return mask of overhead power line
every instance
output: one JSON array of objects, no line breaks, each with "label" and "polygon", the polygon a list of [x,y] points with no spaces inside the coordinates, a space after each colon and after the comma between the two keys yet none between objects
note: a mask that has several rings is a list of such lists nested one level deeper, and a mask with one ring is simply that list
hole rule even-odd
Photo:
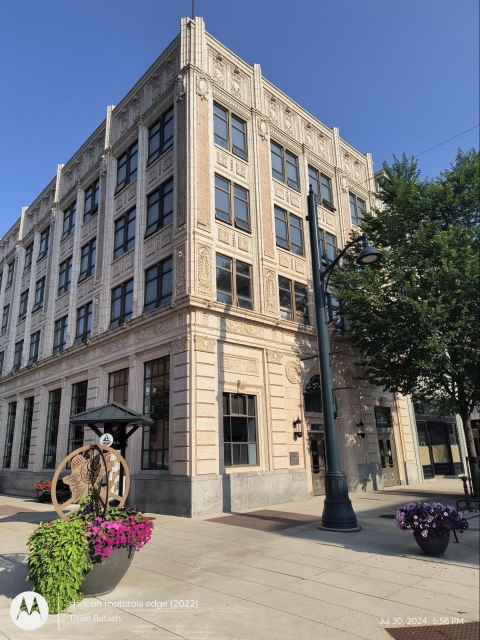
[{"label": "overhead power line", "polygon": [[474,129],[480,126],[478,124],[474,126],[450,138],[414,156],[416,158],[425,153],[442,145],[449,141],[450,141]]}]

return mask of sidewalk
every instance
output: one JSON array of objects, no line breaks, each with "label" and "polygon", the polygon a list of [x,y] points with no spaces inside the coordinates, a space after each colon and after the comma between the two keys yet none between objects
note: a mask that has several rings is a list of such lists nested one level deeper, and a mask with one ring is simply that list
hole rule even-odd
[{"label": "sidewalk", "polygon": [[[51,616],[41,628],[32,632],[19,630],[10,619],[9,608],[12,598],[30,587],[26,581],[27,538],[40,520],[54,517],[53,507],[21,498],[0,495],[0,638],[19,639],[81,638],[125,640],[135,638],[166,640],[352,640],[360,638],[371,640],[392,638],[384,628],[413,624],[427,625],[479,620],[479,518],[471,519],[466,533],[459,535],[460,545],[452,540],[443,558],[429,558],[421,553],[411,534],[401,532],[392,521],[378,516],[395,514],[399,505],[416,500],[439,500],[452,505],[462,496],[460,480],[441,480],[421,485],[396,487],[377,492],[350,495],[362,532],[349,534],[324,533],[318,529],[324,498],[272,506],[247,516],[233,516],[230,525],[207,518],[193,520],[157,515],[152,540],[135,558],[127,574],[115,591],[100,598],[87,600],[59,616]],[[5,506],[32,511],[1,516]],[[234,526],[236,522],[258,527]]]}]

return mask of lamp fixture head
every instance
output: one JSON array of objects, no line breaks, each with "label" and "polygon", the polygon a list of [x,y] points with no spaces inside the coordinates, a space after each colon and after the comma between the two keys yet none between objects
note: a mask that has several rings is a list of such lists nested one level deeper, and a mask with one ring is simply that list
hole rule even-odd
[{"label": "lamp fixture head", "polygon": [[370,245],[368,241],[367,234],[363,233],[363,245],[362,249],[358,255],[356,259],[357,264],[361,265],[372,264],[379,261],[382,256],[381,252]]},{"label": "lamp fixture head", "polygon": [[302,434],[301,426],[302,422],[300,418],[299,417],[293,422],[294,436],[294,440],[298,439],[296,438],[298,437],[302,437],[303,433]]},{"label": "lamp fixture head", "polygon": [[362,420],[360,420],[360,422],[356,425],[358,429],[357,433],[357,437],[358,436],[362,438],[365,438],[365,435],[364,424]]}]

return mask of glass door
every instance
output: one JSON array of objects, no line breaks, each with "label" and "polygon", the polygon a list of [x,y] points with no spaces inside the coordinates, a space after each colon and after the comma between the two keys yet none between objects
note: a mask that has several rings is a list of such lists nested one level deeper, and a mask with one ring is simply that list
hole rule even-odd
[{"label": "glass door", "polygon": [[440,422],[427,422],[427,425],[433,461],[434,471],[436,475],[453,475],[453,466],[450,455],[450,445],[447,432],[447,424]]},{"label": "glass door", "polygon": [[325,459],[324,436],[323,434],[316,434],[310,433],[310,442],[311,464],[313,491],[314,496],[325,494],[325,483],[324,479],[325,471]]},{"label": "glass door", "polygon": [[433,460],[431,453],[427,425],[426,421],[417,421],[417,429],[419,445],[419,453],[424,475],[424,479],[430,479],[434,478],[434,473]]}]

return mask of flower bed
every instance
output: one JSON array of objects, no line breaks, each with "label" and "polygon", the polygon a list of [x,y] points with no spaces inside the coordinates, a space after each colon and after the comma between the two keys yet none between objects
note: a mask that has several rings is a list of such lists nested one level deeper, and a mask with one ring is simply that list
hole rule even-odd
[{"label": "flower bed", "polygon": [[463,517],[462,513],[453,507],[439,503],[433,503],[411,502],[399,508],[394,521],[401,530],[411,530],[414,534],[418,534],[425,538],[430,537],[443,537],[448,538],[452,530],[463,532],[468,528],[468,523]]},{"label": "flower bed", "polygon": [[48,480],[42,480],[36,483],[35,488],[38,491],[43,491],[47,489],[50,490],[52,485],[52,480],[46,479]]}]

